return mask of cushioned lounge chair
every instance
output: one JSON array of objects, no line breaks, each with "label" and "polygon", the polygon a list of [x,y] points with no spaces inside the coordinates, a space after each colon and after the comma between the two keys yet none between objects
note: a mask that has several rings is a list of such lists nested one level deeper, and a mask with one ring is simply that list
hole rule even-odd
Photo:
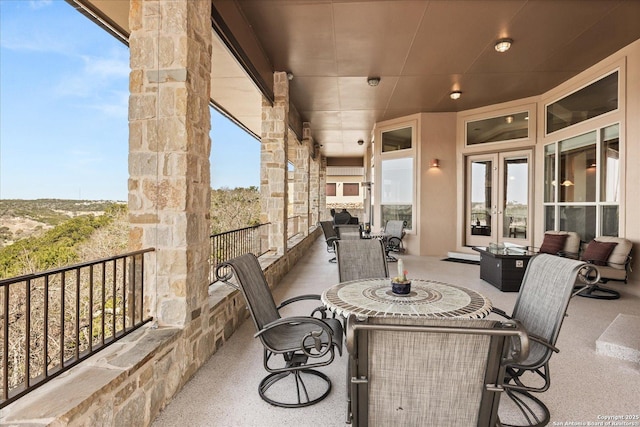
[{"label": "cushioned lounge chair", "polygon": [[593,276],[594,280],[576,294],[580,296],[601,299],[616,299],[620,297],[620,292],[600,285],[599,283],[605,283],[610,280],[622,281],[627,284],[628,275],[631,270],[631,257],[632,243],[627,239],[618,237],[606,236],[602,236],[596,238],[587,245],[581,256],[582,259],[594,267],[597,271],[597,276]]}]

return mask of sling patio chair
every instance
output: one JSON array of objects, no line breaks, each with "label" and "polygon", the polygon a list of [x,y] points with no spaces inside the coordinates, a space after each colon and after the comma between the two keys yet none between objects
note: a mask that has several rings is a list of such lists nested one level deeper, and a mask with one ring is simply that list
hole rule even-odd
[{"label": "sling patio chair", "polygon": [[351,239],[349,240],[358,239],[362,239],[362,233],[360,225],[352,224],[335,224],[334,228],[336,232],[338,240],[344,240]]},{"label": "sling patio chair", "polygon": [[592,268],[582,261],[543,253],[535,256],[529,261],[515,305],[511,315],[507,315],[504,311],[494,307],[492,311],[505,318],[517,320],[525,327],[531,341],[529,356],[523,361],[507,365],[506,373],[506,395],[511,399],[503,399],[500,412],[500,419],[503,426],[544,426],[550,421],[549,410],[542,401],[530,393],[540,393],[548,390],[550,383],[549,361],[553,353],[560,351],[555,345],[577,280],[590,272]]},{"label": "sling patio chair", "polygon": [[404,248],[402,240],[406,233],[404,229],[407,225],[406,221],[398,220],[388,220],[383,231],[387,260],[389,262],[396,262],[397,258],[389,254],[389,252],[404,253]]},{"label": "sling patio chair", "polygon": [[[341,322],[334,318],[327,318],[324,307],[316,308],[310,316],[295,316],[283,318],[279,313],[279,309],[294,302],[311,299],[319,301],[320,295],[304,295],[285,300],[277,307],[256,255],[248,253],[218,265],[216,272],[217,280],[242,291],[256,328],[257,332],[254,336],[260,339],[264,352],[264,368],[270,373],[259,383],[259,394],[263,400],[275,406],[291,408],[308,406],[323,400],[331,392],[331,380],[323,373],[315,369],[329,364],[334,360],[336,349],[340,355],[342,351],[343,330]],[[313,315],[320,314],[319,318]]]},{"label": "sling patio chair", "polygon": [[[335,253],[334,242],[338,240],[337,234],[333,226],[333,221],[320,221],[321,226],[324,234],[326,245],[327,252],[331,253]],[[328,261],[336,263],[336,258],[335,256]]]},{"label": "sling patio chair", "polygon": [[351,421],[354,426],[381,426],[493,427],[498,425],[497,411],[503,389],[505,365],[527,358],[529,341],[525,329],[516,321],[500,321],[481,319],[428,319],[412,317],[374,317],[361,322],[353,314],[347,318],[346,343],[350,358],[350,373]]},{"label": "sling patio chair", "polygon": [[338,264],[339,281],[343,282],[360,279],[389,277],[388,267],[386,261],[384,247],[381,241],[377,239],[361,239],[357,240],[340,240],[336,242],[336,252]]}]

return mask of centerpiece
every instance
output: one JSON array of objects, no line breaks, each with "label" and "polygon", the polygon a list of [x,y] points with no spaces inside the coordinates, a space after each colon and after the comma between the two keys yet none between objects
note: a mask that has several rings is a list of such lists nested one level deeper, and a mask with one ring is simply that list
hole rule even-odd
[{"label": "centerpiece", "polygon": [[391,278],[392,293],[399,295],[408,295],[411,291],[411,281],[407,279],[407,275],[408,271],[404,269],[404,265],[402,259],[399,259],[397,263],[398,271],[398,276]]}]

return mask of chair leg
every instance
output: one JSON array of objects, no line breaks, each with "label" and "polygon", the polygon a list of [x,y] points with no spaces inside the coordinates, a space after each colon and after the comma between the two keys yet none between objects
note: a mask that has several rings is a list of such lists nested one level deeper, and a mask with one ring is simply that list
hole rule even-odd
[{"label": "chair leg", "polygon": [[501,401],[500,412],[499,410],[500,425],[504,427],[539,427],[547,425],[550,420],[550,412],[544,403],[527,391],[510,389],[506,389],[505,395],[510,398],[510,403]]},{"label": "chair leg", "polygon": [[[289,408],[296,408],[309,406],[319,402],[328,396],[331,390],[331,381],[325,374],[311,369],[301,369],[289,371],[273,373],[264,378],[259,385],[259,394],[261,398],[273,406]],[[267,392],[273,385],[287,378],[293,378],[295,382],[296,398],[296,402],[288,402],[267,396]],[[320,396],[311,399],[303,377],[309,375],[314,376],[320,379],[324,386],[321,390]],[[287,387],[283,390],[278,390],[277,394],[284,390],[288,391],[293,390],[293,383],[283,387]]]},{"label": "chair leg", "polygon": [[[597,299],[602,299],[611,300],[620,298],[620,293],[614,290],[600,286],[596,285],[587,288],[577,294],[578,296]],[[574,291],[578,291],[581,287],[574,287]]]}]

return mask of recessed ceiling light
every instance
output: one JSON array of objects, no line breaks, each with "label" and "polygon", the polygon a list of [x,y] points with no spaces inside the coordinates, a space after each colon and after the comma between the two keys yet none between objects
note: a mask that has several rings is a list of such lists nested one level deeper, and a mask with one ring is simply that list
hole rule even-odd
[{"label": "recessed ceiling light", "polygon": [[367,80],[368,85],[374,87],[374,86],[378,86],[380,82],[380,77],[369,77]]},{"label": "recessed ceiling light", "polygon": [[503,53],[510,49],[511,46],[513,42],[513,40],[509,38],[503,38],[498,40],[497,40],[495,44],[495,50],[501,53]]},{"label": "recessed ceiling light", "polygon": [[452,91],[450,94],[450,98],[454,100],[456,100],[460,98],[461,96],[461,91]]}]

